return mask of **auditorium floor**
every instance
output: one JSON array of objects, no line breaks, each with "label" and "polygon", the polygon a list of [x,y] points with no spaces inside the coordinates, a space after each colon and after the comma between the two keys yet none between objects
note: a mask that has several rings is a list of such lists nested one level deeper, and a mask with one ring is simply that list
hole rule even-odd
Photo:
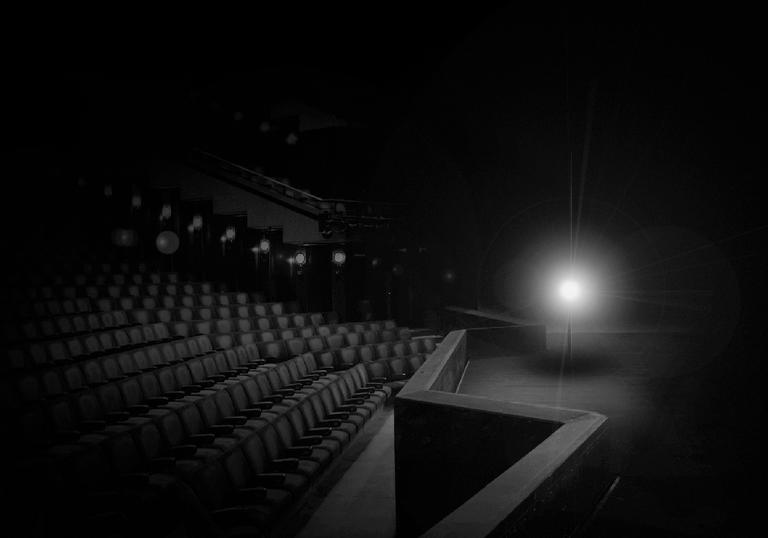
[{"label": "auditorium floor", "polygon": [[[340,537],[391,538],[395,536],[394,430],[394,410],[390,407],[381,412],[366,434],[372,436],[360,451],[353,445],[343,456],[348,464],[334,474],[344,473],[327,493],[321,493],[308,502],[305,511],[309,519],[298,534],[298,538],[336,538]],[[333,481],[339,477],[330,476],[329,481]]]}]

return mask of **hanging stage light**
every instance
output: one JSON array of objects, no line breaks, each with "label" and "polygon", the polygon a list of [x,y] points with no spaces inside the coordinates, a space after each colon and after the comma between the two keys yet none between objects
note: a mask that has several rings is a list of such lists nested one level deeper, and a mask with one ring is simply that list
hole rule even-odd
[{"label": "hanging stage light", "polygon": [[163,204],[162,209],[161,207],[160,219],[161,221],[168,220],[171,218],[172,213],[172,209],[170,204]]},{"label": "hanging stage light", "polygon": [[298,266],[302,266],[306,264],[307,263],[307,259],[306,252],[303,250],[298,250],[293,257],[294,261]]},{"label": "hanging stage light", "polygon": [[271,242],[269,241],[270,240],[265,238],[260,241],[259,246],[259,251],[265,254],[269,254],[271,246]]},{"label": "hanging stage light", "polygon": [[202,215],[197,214],[193,216],[192,223],[191,225],[194,230],[198,230],[202,229],[203,223],[203,219]]}]

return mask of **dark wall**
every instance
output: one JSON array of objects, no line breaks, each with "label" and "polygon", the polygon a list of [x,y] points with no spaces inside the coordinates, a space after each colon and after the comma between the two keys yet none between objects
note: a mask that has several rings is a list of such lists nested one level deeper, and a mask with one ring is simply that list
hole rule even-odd
[{"label": "dark wall", "polygon": [[396,472],[397,524],[399,536],[417,536],[451,512],[526,454],[556,429],[556,424],[464,409],[424,404],[411,404],[404,406],[396,406]]}]

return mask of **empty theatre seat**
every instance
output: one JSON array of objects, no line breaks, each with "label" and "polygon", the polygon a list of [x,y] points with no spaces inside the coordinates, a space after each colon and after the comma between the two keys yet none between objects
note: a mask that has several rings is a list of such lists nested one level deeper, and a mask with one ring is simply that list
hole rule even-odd
[{"label": "empty theatre seat", "polygon": [[32,280],[19,292],[24,302],[12,311],[26,313],[3,330],[12,345],[3,353],[2,404],[10,418],[14,454],[35,453],[24,467],[35,467],[47,478],[38,484],[40,491],[56,491],[52,483],[60,483],[62,519],[50,519],[61,529],[77,529],[82,535],[133,536],[144,532],[161,536],[249,534],[266,535],[333,463],[391,397],[399,382],[418,369],[435,343],[414,339],[391,320],[341,323],[333,312],[302,312],[296,302],[265,301],[255,293],[226,292],[212,283],[185,280],[177,275],[127,265],[90,263],[88,270],[81,268],[38,283]]}]

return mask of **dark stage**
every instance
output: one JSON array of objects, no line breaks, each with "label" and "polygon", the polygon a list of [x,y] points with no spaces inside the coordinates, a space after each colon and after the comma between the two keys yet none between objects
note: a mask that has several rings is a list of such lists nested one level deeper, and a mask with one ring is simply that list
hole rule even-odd
[{"label": "dark stage", "polygon": [[619,479],[583,535],[591,536],[716,536],[734,529],[740,499],[749,493],[738,488],[739,480],[748,469],[740,459],[738,431],[744,426],[731,391],[722,386],[718,371],[723,357],[706,361],[706,351],[698,344],[702,335],[678,332],[610,331],[574,332],[572,357],[567,357],[564,332],[548,332],[546,354],[511,355],[503,348],[485,342],[482,354],[489,357],[471,360],[460,385],[460,392],[498,399],[594,411],[608,416],[608,440],[610,469]]}]

